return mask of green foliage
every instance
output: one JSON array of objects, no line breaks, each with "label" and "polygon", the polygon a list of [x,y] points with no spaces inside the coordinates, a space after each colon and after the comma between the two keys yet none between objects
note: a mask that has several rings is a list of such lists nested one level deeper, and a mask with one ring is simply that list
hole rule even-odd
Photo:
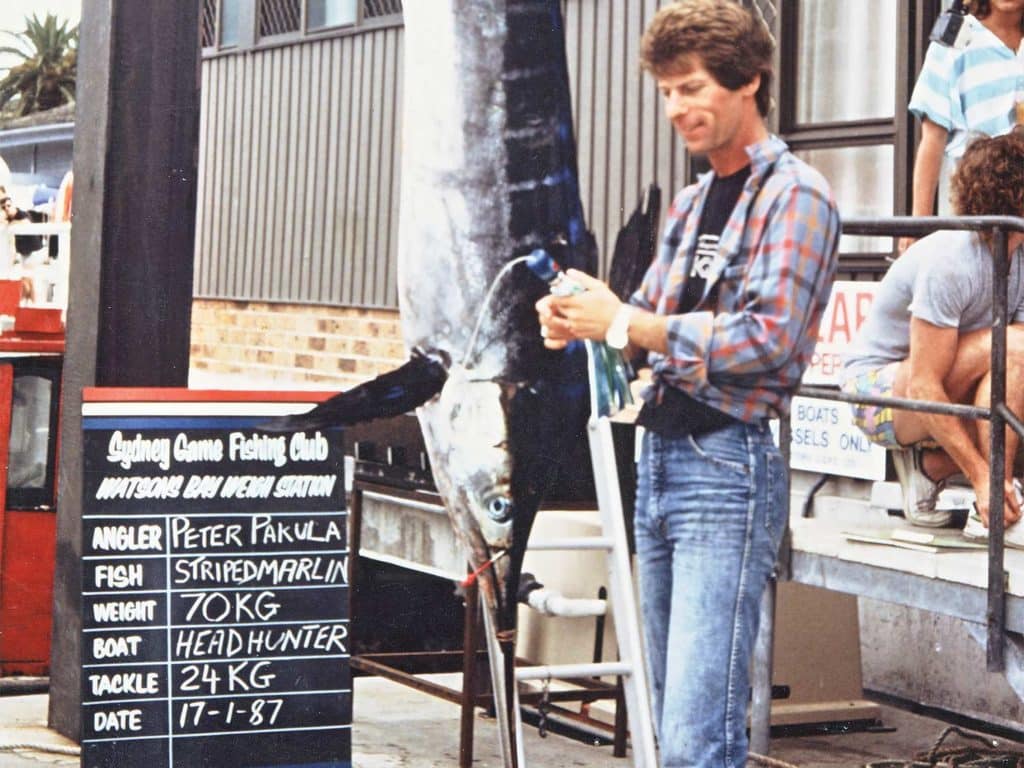
[{"label": "green foliage", "polygon": [[4,32],[15,39],[16,45],[0,47],[0,53],[10,54],[22,59],[19,63],[0,71],[4,76],[0,81],[0,112],[8,116],[21,116],[43,111],[74,101],[77,64],[78,26],[68,29],[68,22],[59,23],[56,15],[48,14],[42,21],[34,14],[25,19],[26,29],[20,33]]}]

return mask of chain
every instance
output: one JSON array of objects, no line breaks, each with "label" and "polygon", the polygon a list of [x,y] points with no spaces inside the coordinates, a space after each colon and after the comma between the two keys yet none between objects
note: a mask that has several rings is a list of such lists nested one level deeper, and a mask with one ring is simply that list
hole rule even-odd
[{"label": "chain", "polygon": [[550,709],[550,675],[543,682],[541,699],[537,707],[539,717],[538,722],[538,735],[542,738],[547,738],[547,727],[548,713]]}]

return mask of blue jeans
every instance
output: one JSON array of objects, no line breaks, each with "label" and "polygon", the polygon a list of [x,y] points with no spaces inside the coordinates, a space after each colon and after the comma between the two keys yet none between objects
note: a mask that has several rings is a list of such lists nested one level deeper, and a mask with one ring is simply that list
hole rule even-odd
[{"label": "blue jeans", "polygon": [[788,510],[785,465],[766,425],[735,424],[697,437],[667,438],[647,432],[639,464],[635,528],[640,591],[654,718],[663,768],[682,766],[742,767],[746,762],[750,659],[757,631],[760,599],[775,563]]}]

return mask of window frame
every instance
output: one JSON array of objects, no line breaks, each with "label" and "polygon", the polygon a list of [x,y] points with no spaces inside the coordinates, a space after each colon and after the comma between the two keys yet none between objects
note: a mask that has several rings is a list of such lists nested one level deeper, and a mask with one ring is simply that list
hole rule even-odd
[{"label": "window frame", "polygon": [[[798,88],[782,88],[780,84],[797,82],[800,0],[780,3],[779,15],[777,65],[778,76],[773,86],[777,108],[773,115],[778,133],[793,151],[887,145],[893,147],[892,187],[893,191],[893,210],[880,215],[910,214],[914,151],[919,137],[919,127],[909,114],[906,106],[928,44],[928,33],[940,10],[940,0],[897,0],[896,18],[899,24],[894,73],[896,83],[892,118],[873,118],[858,120],[801,124],[796,121]],[[842,253],[840,261],[842,270],[884,271],[885,259],[892,256],[893,251]]]},{"label": "window frame", "polygon": [[[235,55],[289,45],[301,42],[353,35],[376,29],[400,26],[403,22],[402,12],[372,17],[366,15],[365,0],[359,0],[356,7],[357,19],[355,23],[309,28],[308,0],[301,0],[300,10],[301,16],[299,29],[261,37],[259,33],[259,4],[264,0],[216,0],[217,7],[214,34],[214,45],[201,47],[202,58],[206,59],[229,55]],[[223,8],[226,2],[234,2],[239,5],[241,33],[239,43],[225,46],[221,42],[221,35]]]},{"label": "window frame", "polygon": [[355,4],[355,17],[354,21],[311,28],[309,18],[309,5],[312,0],[303,0],[302,5],[302,29],[305,36],[318,35],[344,29],[349,29],[359,27],[362,23],[365,11],[364,3],[360,0],[357,0]]},{"label": "window frame", "polygon": [[[59,356],[40,356],[42,357],[4,358],[1,362],[12,366],[13,370],[11,404],[11,422],[13,427],[13,386],[18,377],[32,375],[48,379],[51,384],[51,395],[48,414],[49,432],[46,453],[46,466],[44,483],[41,487],[11,488],[8,484],[6,471],[4,477],[6,491],[5,506],[6,510],[27,511],[55,511],[57,446],[59,435],[58,419],[60,400],[62,361]],[[10,440],[9,433],[5,439]]]}]

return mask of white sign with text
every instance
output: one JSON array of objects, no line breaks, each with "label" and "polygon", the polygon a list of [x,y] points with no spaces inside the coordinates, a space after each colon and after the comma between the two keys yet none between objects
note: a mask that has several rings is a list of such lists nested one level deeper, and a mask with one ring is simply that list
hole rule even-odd
[{"label": "white sign with text", "polygon": [[[885,480],[885,450],[869,441],[853,422],[851,405],[842,402],[801,397],[795,397],[791,409],[791,468],[871,480]],[[838,386],[843,353],[855,337],[866,318],[877,289],[878,283],[854,281],[836,281],[822,319],[818,339],[811,362],[802,380],[804,384],[816,386]]]},{"label": "white sign with text", "polygon": [[791,446],[790,467],[797,469],[871,480],[885,480],[885,449],[871,442],[853,423],[851,405],[841,402],[796,396],[793,401],[791,412]]},{"label": "white sign with text", "polygon": [[842,355],[853,340],[866,318],[879,283],[855,281],[836,281],[822,318],[817,342],[811,362],[802,379],[803,384],[818,386],[825,385],[837,386],[842,362]]}]

